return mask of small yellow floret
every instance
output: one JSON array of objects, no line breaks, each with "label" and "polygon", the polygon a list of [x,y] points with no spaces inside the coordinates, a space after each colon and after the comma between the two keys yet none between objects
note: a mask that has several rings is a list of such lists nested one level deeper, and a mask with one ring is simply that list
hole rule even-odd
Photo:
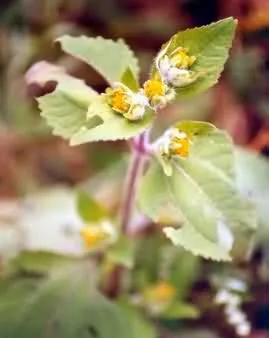
[{"label": "small yellow floret", "polygon": [[171,142],[171,153],[174,155],[178,155],[183,157],[187,157],[188,156],[190,151],[191,141],[190,137],[187,136],[182,138],[176,137],[174,137]]},{"label": "small yellow floret", "polygon": [[110,101],[112,109],[118,112],[123,113],[127,112],[129,109],[131,105],[129,101],[128,95],[126,93],[124,89],[120,87],[116,87],[116,88],[111,90],[108,92],[110,96],[111,101]]},{"label": "small yellow floret", "polygon": [[163,96],[165,93],[165,87],[163,83],[159,80],[149,80],[144,83],[144,91],[149,100],[151,100],[155,97]]},{"label": "small yellow floret", "polygon": [[145,293],[146,298],[150,301],[152,301],[160,303],[167,303],[172,301],[175,297],[176,293],[176,289],[173,285],[166,282],[161,282],[148,288]]},{"label": "small yellow floret", "polygon": [[183,48],[179,48],[178,51],[176,51],[172,58],[173,62],[174,62],[176,67],[186,69],[192,66],[196,59],[196,57],[194,56],[190,56],[187,54],[187,50]]},{"label": "small yellow floret", "polygon": [[81,233],[81,236],[87,248],[90,249],[97,247],[108,239],[109,237],[108,233],[105,232],[101,227],[92,225],[91,226],[87,226],[83,227],[80,233]]}]

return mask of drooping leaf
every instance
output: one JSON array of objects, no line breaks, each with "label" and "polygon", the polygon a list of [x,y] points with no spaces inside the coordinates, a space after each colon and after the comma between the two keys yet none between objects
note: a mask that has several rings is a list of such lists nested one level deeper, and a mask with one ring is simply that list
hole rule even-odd
[{"label": "drooping leaf", "polygon": [[138,63],[133,53],[125,43],[123,40],[114,41],[109,39],[105,39],[101,37],[93,38],[89,38],[84,36],[78,37],[72,37],[66,35],[56,40],[61,44],[62,49],[66,52],[84,61],[91,66],[105,78],[110,84],[116,81],[120,81],[122,75],[128,66],[136,78],[138,75]]},{"label": "drooping leaf", "polygon": [[108,215],[105,209],[94,199],[89,196],[89,195],[82,191],[77,192],[77,209],[79,214],[83,221],[87,223],[90,222],[98,222],[108,217]]},{"label": "drooping leaf", "polygon": [[[176,158],[171,159],[172,171],[172,176],[165,175],[160,165],[154,161],[143,179],[139,194],[139,200],[142,210],[156,222],[162,222],[163,210],[167,207],[174,211],[174,217],[178,218],[178,223],[181,227],[177,229],[169,227],[164,230],[166,235],[170,238],[175,245],[180,245],[198,255],[218,260],[229,260],[232,247],[235,255],[240,256],[248,243],[249,235],[255,227],[255,214],[251,203],[241,197],[234,187],[233,178],[233,149],[229,138],[225,133],[216,129],[204,135],[198,133],[194,138],[189,157],[184,159]],[[233,246],[234,236],[236,240]]]},{"label": "drooping leaf", "polygon": [[[198,77],[193,83],[177,90],[178,97],[184,97],[196,94],[208,89],[216,83],[223,69],[225,63],[228,57],[228,51],[231,46],[237,21],[230,17],[211,24],[209,25],[183,31],[176,34],[170,39],[170,43],[167,51],[168,57],[177,47],[182,47],[187,49],[189,54],[197,57],[191,69]],[[153,76],[156,72],[155,66],[153,70]],[[167,47],[167,43],[162,47],[163,48]]]},{"label": "drooping leaf", "polygon": [[118,306],[109,301],[97,291],[95,289],[89,277],[88,267],[83,264],[70,267],[62,271],[53,272],[50,277],[42,282],[38,283],[31,280],[19,281],[10,281],[0,284],[0,336],[7,338],[21,337],[22,338],[42,338],[46,337],[55,338],[75,338],[73,337],[92,338],[129,337],[136,338],[138,334],[133,333],[130,329],[128,322],[129,318]]},{"label": "drooping leaf", "polygon": [[60,75],[57,79],[58,84],[56,88],[53,92],[41,97],[37,99],[41,112],[41,116],[45,118],[49,126],[53,128],[53,134],[60,136],[66,139],[70,139],[75,134],[84,127],[90,127],[90,123],[87,120],[87,111],[89,106],[98,95],[94,90],[84,84],[82,81],[69,76],[67,80],[65,75]]},{"label": "drooping leaf", "polygon": [[60,81],[55,91],[42,97],[38,98],[39,106],[42,115],[53,129],[54,134],[70,140],[70,145],[77,145],[89,142],[114,140],[123,139],[128,139],[144,131],[152,122],[155,116],[153,111],[148,109],[143,119],[136,121],[129,121],[121,115],[114,112],[106,102],[104,97],[99,95],[90,88],[85,85],[82,87],[76,86],[76,80],[67,83]]},{"label": "drooping leaf", "polygon": [[235,159],[237,178],[237,185],[239,190],[244,196],[252,201],[256,207],[259,225],[257,236],[259,241],[263,242],[267,242],[269,238],[268,236],[269,222],[269,210],[268,206],[269,202],[269,161],[265,158],[260,155],[256,154],[245,149],[237,148],[235,154]]}]

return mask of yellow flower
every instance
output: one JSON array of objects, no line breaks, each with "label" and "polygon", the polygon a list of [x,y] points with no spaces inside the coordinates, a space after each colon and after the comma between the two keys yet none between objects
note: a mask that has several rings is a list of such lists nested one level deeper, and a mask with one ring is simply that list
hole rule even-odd
[{"label": "yellow flower", "polygon": [[186,157],[189,155],[191,143],[191,138],[184,133],[182,133],[178,136],[176,136],[172,138],[170,146],[170,151],[172,155],[178,155],[182,157]]},{"label": "yellow flower", "polygon": [[148,300],[157,301],[162,303],[165,302],[169,302],[173,300],[176,294],[176,288],[171,284],[167,282],[159,282],[158,284],[148,287],[145,292],[145,295]]},{"label": "yellow flower", "polygon": [[144,83],[144,91],[149,100],[151,100],[155,97],[163,96],[165,93],[165,87],[163,83],[159,80],[156,80],[152,79],[147,81]]},{"label": "yellow flower", "polygon": [[121,83],[119,83],[113,88],[108,88],[105,95],[106,95],[108,99],[108,103],[113,110],[118,113],[122,114],[126,119],[134,121],[138,120],[143,118],[146,112],[146,108],[149,107],[149,102],[148,98],[144,94],[142,89],[137,92],[134,92],[127,87]]},{"label": "yellow flower", "polygon": [[150,286],[144,290],[144,298],[147,306],[150,311],[154,314],[158,314],[163,312],[174,300],[176,296],[176,288],[171,284],[167,282],[162,282],[162,281],[154,285]]},{"label": "yellow flower", "polygon": [[113,89],[109,88],[108,88],[106,92],[110,97],[110,102],[112,109],[120,113],[125,113],[129,110],[131,105],[130,100],[125,90],[121,87],[117,87]]},{"label": "yellow flower", "polygon": [[175,97],[175,91],[171,88],[164,84],[161,80],[157,79],[150,79],[144,83],[144,92],[150,103],[155,109],[160,108],[164,106],[170,101],[172,101]]},{"label": "yellow flower", "polygon": [[187,53],[187,49],[183,48],[184,47],[180,47],[174,51],[171,56],[171,60],[172,64],[176,66],[177,68],[186,69],[190,68],[196,60],[196,57],[194,56],[189,56]]},{"label": "yellow flower", "polygon": [[92,224],[85,226],[81,229],[80,234],[83,241],[87,249],[93,249],[100,248],[114,241],[116,236],[116,234],[112,224],[106,221],[104,221],[97,225]]},{"label": "yellow flower", "polygon": [[156,68],[158,69],[161,79],[164,83],[168,85],[176,88],[181,87],[188,85],[192,83],[196,80],[197,76],[190,68],[196,60],[196,57],[188,55],[187,48],[179,47],[169,54],[167,52],[171,42],[157,55],[156,60]]},{"label": "yellow flower", "polygon": [[192,137],[184,132],[181,131],[176,128],[171,128],[166,131],[156,142],[156,151],[158,152],[163,156],[168,157],[177,155],[182,157],[186,157],[189,155],[192,142]]}]

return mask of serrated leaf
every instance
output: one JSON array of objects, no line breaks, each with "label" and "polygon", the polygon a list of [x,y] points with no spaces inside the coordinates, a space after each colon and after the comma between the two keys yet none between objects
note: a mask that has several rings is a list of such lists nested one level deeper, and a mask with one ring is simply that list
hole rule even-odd
[{"label": "serrated leaf", "polygon": [[[177,94],[180,98],[200,93],[208,89],[216,83],[223,69],[225,63],[228,57],[228,51],[231,46],[237,21],[230,17],[211,24],[209,25],[186,30],[176,34],[170,39],[170,43],[167,52],[168,55],[178,47],[182,47],[187,48],[189,54],[198,57],[191,68],[191,69],[198,77],[193,83],[184,87],[177,89]],[[156,72],[155,67],[153,70],[153,77]],[[164,49],[167,45],[166,43],[163,47]]]},{"label": "serrated leaf", "polygon": [[109,39],[105,39],[101,37],[93,38],[89,38],[84,36],[78,37],[72,37],[66,35],[56,40],[61,43],[61,46],[64,51],[85,62],[91,66],[105,78],[110,84],[116,81],[120,81],[122,75],[128,66],[137,78],[138,72],[138,63],[133,53],[125,43],[123,40],[114,41]]},{"label": "serrated leaf", "polygon": [[147,111],[143,119],[135,121],[128,120],[122,116],[113,112],[112,113],[108,113],[103,110],[104,115],[101,111],[99,115],[103,119],[103,123],[101,123],[97,126],[89,129],[82,129],[71,138],[70,145],[77,145],[89,142],[115,140],[123,140],[131,138],[141,133],[150,126],[153,121],[155,115],[152,110],[147,110]]},{"label": "serrated leaf", "polygon": [[108,215],[105,209],[94,199],[84,192],[80,190],[77,194],[77,209],[79,214],[83,221],[87,223],[90,222],[98,222],[108,217]]},{"label": "serrated leaf", "polygon": [[48,124],[53,128],[53,133],[62,137],[70,140],[70,145],[77,145],[89,142],[128,139],[142,132],[149,127],[153,120],[155,115],[153,111],[148,109],[143,119],[136,121],[132,121],[128,120],[121,115],[114,112],[106,102],[103,96],[99,95],[89,87],[85,86],[76,88],[76,84],[71,81],[69,85],[60,81],[55,91],[38,99],[41,115],[46,119]]},{"label": "serrated leaf", "polygon": [[198,232],[191,226],[188,223],[188,226],[185,226],[179,229],[177,229],[170,227],[165,228],[164,231],[165,235],[170,239],[175,246],[182,246],[186,250],[191,252],[197,256],[201,256],[208,259],[212,259],[218,261],[230,261],[231,257],[227,249],[222,247],[217,243],[211,242],[213,241],[208,240]]},{"label": "serrated leaf", "polygon": [[94,288],[88,274],[86,272],[89,267],[83,264],[53,273],[49,278],[40,283],[33,283],[32,280],[18,281],[8,281],[4,285],[0,283],[0,337],[11,338],[17,337],[26,338],[48,337],[53,338],[96,337],[100,338],[117,337],[136,337],[126,324],[129,319],[119,307],[108,300],[98,292]]},{"label": "serrated leaf", "polygon": [[53,92],[41,97],[37,99],[41,112],[41,116],[45,118],[49,126],[53,128],[53,133],[58,136],[68,139],[78,132],[82,127],[89,126],[89,122],[87,120],[87,113],[88,107],[91,103],[99,95],[93,90],[87,86],[80,80],[68,76],[68,82],[65,75],[61,75],[60,77],[57,77],[58,84],[56,88]]},{"label": "serrated leaf", "polygon": [[[170,177],[165,175],[162,169],[157,163],[153,163],[143,179],[139,194],[139,200],[142,210],[157,222],[161,222],[160,215],[166,207],[173,207],[175,215],[178,219],[178,224],[183,226],[179,229],[169,228],[165,229],[166,235],[172,240],[175,245],[180,245],[196,254],[209,258],[220,260],[229,260],[232,247],[236,256],[241,256],[250,234],[255,227],[255,215],[252,205],[238,194],[233,184],[233,149],[229,137],[224,133],[216,129],[206,135],[198,135],[194,138],[190,156],[184,159],[172,158],[171,163],[173,169]],[[236,237],[236,241],[233,247],[233,235]]]}]

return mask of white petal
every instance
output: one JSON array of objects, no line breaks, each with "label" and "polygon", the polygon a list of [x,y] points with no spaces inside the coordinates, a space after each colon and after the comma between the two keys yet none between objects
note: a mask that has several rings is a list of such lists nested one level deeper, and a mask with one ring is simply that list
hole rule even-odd
[{"label": "white petal", "polygon": [[228,303],[231,297],[231,293],[227,290],[226,289],[222,289],[218,291],[215,298],[215,302],[218,304],[223,304]]},{"label": "white petal", "polygon": [[227,320],[229,324],[235,325],[239,325],[245,323],[246,319],[246,317],[244,313],[238,309],[234,309],[234,311],[230,313],[229,314]]},{"label": "white petal", "polygon": [[247,322],[240,324],[236,329],[236,333],[241,336],[247,336],[249,335],[251,331],[251,327],[249,323]]}]

